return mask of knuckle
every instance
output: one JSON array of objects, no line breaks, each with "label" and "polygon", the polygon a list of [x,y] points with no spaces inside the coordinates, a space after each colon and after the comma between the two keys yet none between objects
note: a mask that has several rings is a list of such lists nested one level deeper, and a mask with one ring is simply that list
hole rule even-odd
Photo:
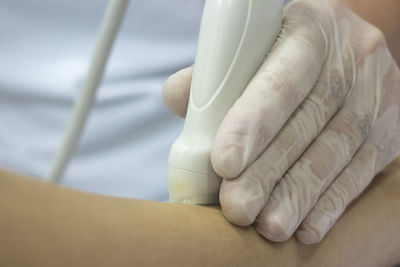
[{"label": "knuckle", "polygon": [[[387,50],[387,46],[384,34],[381,30],[365,21],[361,21],[357,27],[353,27],[358,31],[354,31],[351,38],[351,45],[353,49],[354,55],[357,62],[357,66],[362,66],[365,61],[367,56],[373,54],[380,48]],[[381,62],[384,58],[379,58]],[[388,56],[384,56],[385,59]],[[387,53],[390,56],[391,55]]]},{"label": "knuckle", "polygon": [[382,31],[376,27],[372,25],[370,27],[369,33],[369,37],[368,35],[369,40],[372,44],[381,45],[385,43],[385,37]]},{"label": "knuckle", "polygon": [[365,45],[364,49],[366,54],[368,54],[374,52],[377,48],[382,46],[386,46],[386,42],[385,37],[382,31],[376,27],[372,25],[368,25],[366,30],[365,33]]}]

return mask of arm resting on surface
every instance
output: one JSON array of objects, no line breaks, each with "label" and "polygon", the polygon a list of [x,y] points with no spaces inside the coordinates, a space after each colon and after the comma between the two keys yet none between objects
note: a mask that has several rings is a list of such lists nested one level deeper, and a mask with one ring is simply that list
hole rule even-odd
[{"label": "arm resting on surface", "polygon": [[4,171],[0,171],[0,266],[7,266],[162,266],[350,266],[390,266],[400,261],[400,214],[398,210],[400,203],[400,158],[376,178],[372,185],[346,212],[322,243],[311,246],[305,246],[293,239],[281,244],[268,242],[261,237],[250,227],[245,228],[235,227],[225,220],[218,208],[165,203],[110,197],[80,192],[46,183],[35,181]]}]

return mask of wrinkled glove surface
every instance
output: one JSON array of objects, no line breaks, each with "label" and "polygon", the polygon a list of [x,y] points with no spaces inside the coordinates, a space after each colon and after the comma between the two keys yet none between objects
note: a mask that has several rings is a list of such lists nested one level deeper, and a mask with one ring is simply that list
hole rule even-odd
[{"label": "wrinkled glove surface", "polygon": [[[211,159],[214,169],[223,179],[220,194],[220,201],[224,216],[233,223],[242,226],[254,224],[258,232],[271,241],[285,241],[295,233],[300,241],[307,244],[317,243],[324,237],[347,207],[368,185],[377,174],[400,153],[400,71],[386,46],[383,33],[350,11],[337,0],[314,1],[300,0],[291,3],[284,10],[284,21],[281,34],[259,70],[241,96],[232,107],[221,124],[213,144]],[[190,67],[171,76],[164,85],[163,96],[167,106],[177,115],[184,116],[186,111],[192,71]]]}]

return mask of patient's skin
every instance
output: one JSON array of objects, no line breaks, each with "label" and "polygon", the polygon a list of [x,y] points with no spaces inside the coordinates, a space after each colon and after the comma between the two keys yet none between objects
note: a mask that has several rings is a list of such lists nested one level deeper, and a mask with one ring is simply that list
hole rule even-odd
[{"label": "patient's skin", "polygon": [[320,244],[309,246],[303,245],[293,238],[284,243],[274,243],[266,241],[251,227],[242,228],[234,226],[226,221],[217,207],[194,206],[182,204],[172,204],[112,197],[90,194],[24,178],[6,171],[0,171],[0,266],[7,266],[259,266],[391,266],[400,262],[400,233],[398,229],[400,222],[400,157],[376,178],[369,188],[346,212],[333,229]]}]

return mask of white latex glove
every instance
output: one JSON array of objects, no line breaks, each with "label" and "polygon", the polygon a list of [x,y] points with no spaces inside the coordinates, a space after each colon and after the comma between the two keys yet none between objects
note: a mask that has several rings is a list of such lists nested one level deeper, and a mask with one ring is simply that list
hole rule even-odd
[{"label": "white latex glove", "polygon": [[[220,201],[224,215],[230,221],[238,225],[249,225],[255,222],[256,230],[270,241],[286,241],[294,232],[301,241],[308,244],[319,242],[327,233],[346,208],[367,186],[376,174],[398,155],[400,150],[400,72],[386,46],[383,34],[378,29],[364,21],[335,0],[298,0],[285,7],[283,28],[279,38],[263,64],[242,95],[233,106],[221,124],[214,141],[211,158],[215,171],[224,178],[220,193]],[[164,87],[163,96],[167,106],[175,113],[183,117],[186,110],[191,76],[191,67],[171,76]]]}]

